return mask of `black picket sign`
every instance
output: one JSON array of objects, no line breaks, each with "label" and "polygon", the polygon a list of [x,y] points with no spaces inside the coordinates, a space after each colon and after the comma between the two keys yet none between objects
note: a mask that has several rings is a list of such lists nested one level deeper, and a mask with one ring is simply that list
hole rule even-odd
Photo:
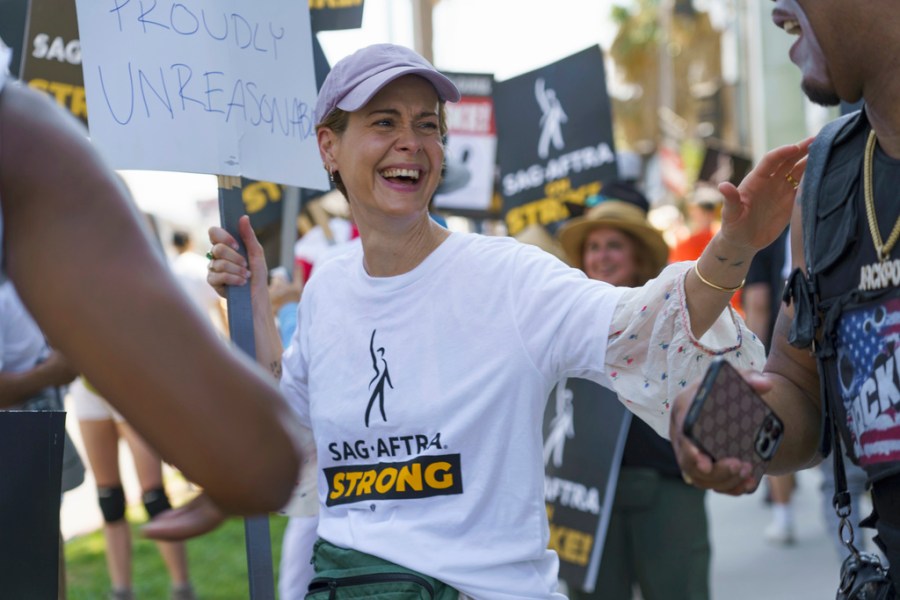
[{"label": "black picket sign", "polygon": [[65,434],[65,413],[61,411],[0,411],[0,534],[0,595],[6,598],[27,598],[31,600],[56,600],[58,592],[58,571],[60,544],[60,516],[62,460]]}]

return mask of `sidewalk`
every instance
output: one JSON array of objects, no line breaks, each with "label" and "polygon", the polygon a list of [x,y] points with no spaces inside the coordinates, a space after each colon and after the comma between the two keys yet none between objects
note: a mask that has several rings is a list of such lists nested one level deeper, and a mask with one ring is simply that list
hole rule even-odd
[{"label": "sidewalk", "polygon": [[766,542],[763,532],[770,519],[769,506],[764,503],[764,489],[762,485],[752,496],[734,497],[711,493],[707,497],[713,547],[712,580],[712,597],[717,600],[817,600],[834,597],[837,587],[840,564],[834,542],[826,530],[821,503],[821,476],[817,468],[798,473],[798,488],[793,496],[796,543],[790,546],[779,546]]}]

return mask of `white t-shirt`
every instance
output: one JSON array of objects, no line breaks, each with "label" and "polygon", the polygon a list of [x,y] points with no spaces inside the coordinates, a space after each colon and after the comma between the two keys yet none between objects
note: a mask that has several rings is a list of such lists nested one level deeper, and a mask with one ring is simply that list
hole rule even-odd
[{"label": "white t-shirt", "polygon": [[11,282],[7,281],[0,283],[0,371],[11,373],[23,372],[33,368],[46,351],[46,344],[43,334],[21,301]]},{"label": "white t-shirt", "polygon": [[416,269],[399,277],[371,278],[364,271],[361,246],[319,267],[301,299],[297,329],[283,360],[282,389],[304,422],[315,430],[315,453],[309,448],[290,514],[308,514],[311,487],[319,492],[320,536],[340,546],[354,548],[434,576],[475,599],[562,598],[556,591],[558,563],[555,553],[547,550],[548,530],[543,498],[542,415],[551,387],[562,378],[582,377],[613,388],[629,409],[667,438],[671,401],[690,382],[700,379],[713,359],[722,357],[741,369],[761,369],[765,360],[764,347],[733,310],[727,308],[699,340],[691,332],[684,282],[694,262],[675,263],[641,288],[616,288],[591,280],[535,247],[506,238],[454,233]]},{"label": "white t-shirt", "polygon": [[433,576],[476,599],[556,598],[558,559],[547,547],[549,536],[543,492],[542,417],[550,389],[563,377],[581,377],[610,385],[603,368],[611,317],[622,290],[594,281],[538,249],[506,238],[454,233],[415,270],[397,277],[373,278],[364,272],[361,248],[320,265],[303,293],[296,336],[285,354],[282,388],[304,421],[313,427],[318,454],[319,535],[332,543],[366,552]]}]

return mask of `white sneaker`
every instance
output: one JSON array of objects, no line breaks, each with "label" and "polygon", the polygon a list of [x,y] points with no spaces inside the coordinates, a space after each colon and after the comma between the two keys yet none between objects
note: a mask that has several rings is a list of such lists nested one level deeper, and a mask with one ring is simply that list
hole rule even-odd
[{"label": "white sneaker", "polygon": [[774,521],[768,525],[764,531],[764,536],[767,541],[774,544],[785,545],[791,545],[796,542],[792,525],[787,523]]}]

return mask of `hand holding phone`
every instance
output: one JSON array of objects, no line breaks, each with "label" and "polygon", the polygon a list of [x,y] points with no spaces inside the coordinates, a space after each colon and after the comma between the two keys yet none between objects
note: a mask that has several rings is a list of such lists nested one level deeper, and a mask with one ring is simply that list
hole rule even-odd
[{"label": "hand holding phone", "polygon": [[713,459],[737,458],[752,465],[754,479],[760,480],[780,443],[784,430],[782,421],[732,365],[726,361],[719,359],[711,364],[684,420],[683,432],[694,444]]}]

